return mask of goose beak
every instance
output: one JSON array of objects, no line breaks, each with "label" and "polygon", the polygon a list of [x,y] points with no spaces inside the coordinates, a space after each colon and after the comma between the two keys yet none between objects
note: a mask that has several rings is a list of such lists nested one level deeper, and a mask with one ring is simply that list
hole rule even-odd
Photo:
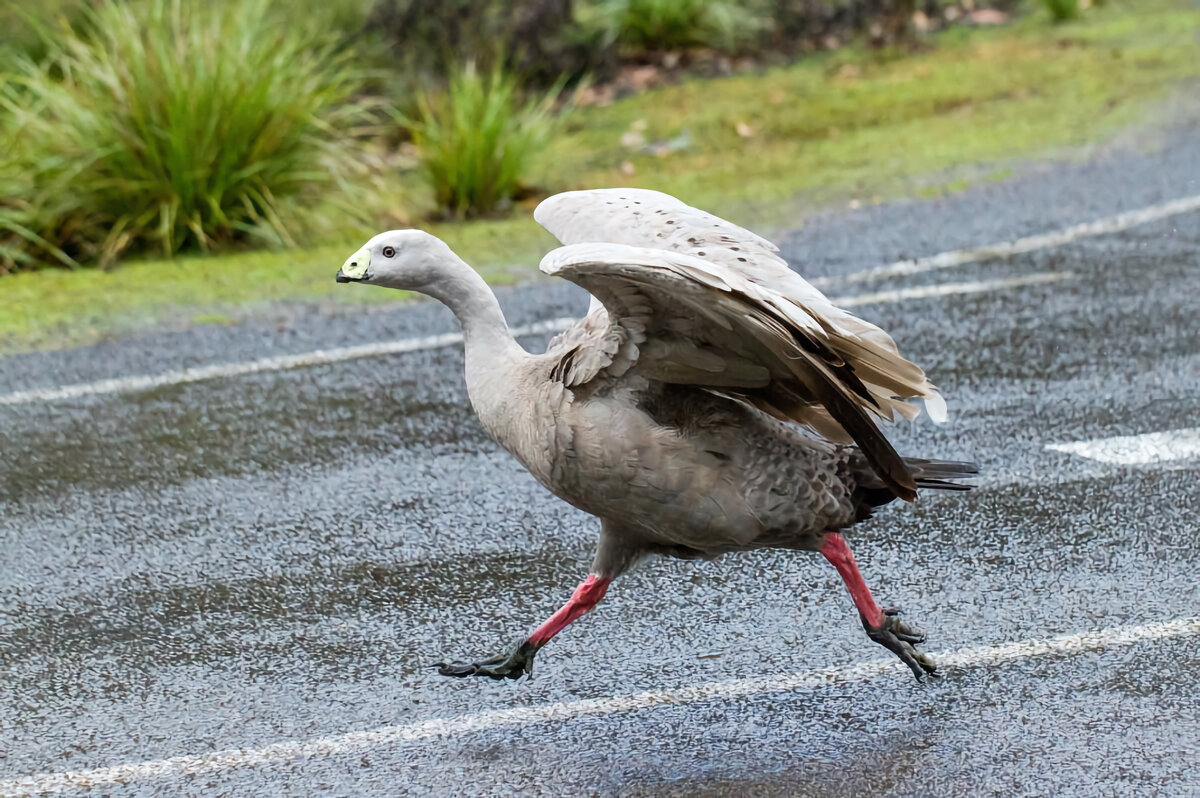
[{"label": "goose beak", "polygon": [[337,273],[335,278],[338,283],[359,282],[367,280],[370,276],[368,272],[371,258],[370,251],[364,248],[352,255],[342,266]]}]

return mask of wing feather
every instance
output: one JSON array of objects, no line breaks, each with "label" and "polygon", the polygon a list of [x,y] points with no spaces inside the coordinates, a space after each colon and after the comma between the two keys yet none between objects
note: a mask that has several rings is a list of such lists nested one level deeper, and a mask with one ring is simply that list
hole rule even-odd
[{"label": "wing feather", "polygon": [[913,418],[921,411],[908,400],[921,398],[934,421],[945,420],[945,403],[919,367],[902,357],[892,338],[878,327],[838,307],[788,266],[772,243],[754,233],[659,192],[637,189],[605,189],[562,193],[542,201],[534,217],[565,244],[542,259],[541,270],[576,282],[597,298],[587,316],[558,338],[551,347],[562,355],[554,376],[572,387],[631,374],[650,380],[698,386],[748,403],[776,417],[802,423],[831,440],[853,440],[863,450],[876,472],[900,497],[913,498],[916,486],[910,471],[879,430],[875,419]]},{"label": "wing feather", "polygon": [[[806,410],[819,405],[858,444],[883,480],[902,496],[912,498],[916,487],[905,465],[867,413],[882,412],[851,367],[808,330],[802,330],[736,273],[722,273],[688,254],[614,244],[587,244],[567,245],[549,253],[540,264],[543,271],[578,283],[601,301],[614,327],[621,327],[625,318],[635,319],[644,343],[631,368],[644,379],[717,388],[735,388],[748,397],[763,393],[763,400],[792,420],[810,424]],[[735,363],[749,364],[752,369],[728,367]],[[701,283],[694,276],[700,272],[709,278]],[[567,378],[581,376],[570,369]]]},{"label": "wing feather", "polygon": [[737,275],[744,284],[740,289],[755,301],[773,308],[795,328],[808,332],[813,341],[829,349],[822,357],[833,355],[850,365],[861,384],[889,419],[897,415],[912,418],[920,412],[907,400],[921,398],[933,421],[945,421],[945,403],[920,368],[901,356],[892,338],[880,328],[840,308],[790,268],[772,243],[752,232],[660,192],[642,189],[622,188],[567,192],[545,199],[534,212],[535,219],[565,244],[609,243],[668,250],[693,255],[696,259],[684,267],[689,276],[712,289],[728,292],[727,275]]}]

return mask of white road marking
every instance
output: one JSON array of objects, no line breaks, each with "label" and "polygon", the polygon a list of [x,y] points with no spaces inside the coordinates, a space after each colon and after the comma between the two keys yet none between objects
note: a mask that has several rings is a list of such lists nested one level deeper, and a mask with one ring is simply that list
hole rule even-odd
[{"label": "white road marking", "polygon": [[811,283],[819,287],[864,281],[887,277],[905,276],[940,269],[953,267],[1065,245],[1080,239],[1116,233],[1149,223],[1200,209],[1200,195],[1185,197],[1089,222],[1077,224],[1058,231],[1024,237],[1012,241],[946,252],[923,258],[898,261],[891,264],[846,275],[810,279]]},{"label": "white road marking", "polygon": [[[25,390],[0,395],[0,405],[14,405],[56,401],[94,395],[132,393],[208,380],[309,367],[356,359],[439,348],[459,344],[463,334],[456,332],[438,335],[315,351],[293,355],[277,356],[242,362],[218,364],[172,371],[157,375],[140,375],[55,387]],[[1065,273],[1040,273],[1023,277],[936,285],[833,298],[834,303],[844,307],[887,303],[919,298],[975,293],[1067,279],[1075,275]],[[512,333],[517,337],[556,332],[575,321],[575,317],[562,317],[513,328]]]},{"label": "white road marking", "polygon": [[[593,717],[715,700],[726,700],[805,689],[817,689],[839,683],[868,681],[885,674],[895,678],[909,678],[907,670],[896,658],[790,673],[706,683],[676,688],[534,706],[491,710],[308,740],[282,742],[255,749],[244,748],[125,764],[91,770],[47,773],[0,782],[0,795],[30,795],[72,788],[98,788],[158,778],[194,777],[205,773],[320,756],[356,755],[369,750],[508,727]],[[1117,627],[997,645],[954,649],[932,654],[943,670],[976,668],[1049,655],[1065,656],[1173,638],[1200,635],[1200,616],[1135,626]]]},{"label": "white road marking", "polygon": [[1046,449],[1080,456],[1104,463],[1122,465],[1138,465],[1181,460],[1200,456],[1200,428],[1178,430],[1047,445]]},{"label": "white road marking", "polygon": [[[160,375],[131,376],[51,388],[33,389],[0,395],[0,405],[14,405],[75,398],[92,395],[137,392],[165,386],[258,373],[300,368],[354,359],[437,348],[461,342],[460,332],[441,335],[324,350],[237,363],[219,364],[168,372]],[[901,261],[848,275],[810,279],[818,287],[844,283],[853,283],[884,277],[904,276],[1063,245],[1082,238],[1115,233],[1140,225],[1200,209],[1200,195],[1174,200],[1048,233],[1025,237],[1009,242],[946,252],[925,258]],[[854,297],[834,298],[836,304],[851,306],[987,290],[1029,284],[1024,282],[988,281],[887,291]],[[540,334],[560,329],[572,319],[553,319],[514,329],[516,335]],[[1046,275],[1039,278],[1013,278],[1033,281],[1063,279]]]},{"label": "white road marking", "polygon": [[[91,395],[135,392],[211,379],[313,366],[353,359],[429,349],[452,345],[461,341],[461,333],[449,334],[325,350],[238,363],[219,364],[149,376],[131,376],[51,388],[33,389],[0,395],[0,405],[14,405],[74,398]],[[853,283],[885,277],[904,276],[1059,246],[1084,238],[1115,233],[1141,225],[1200,209],[1200,195],[1178,199],[1072,226],[1059,231],[1025,237],[1008,242],[945,252],[930,257],[901,261],[847,275],[809,279],[812,284],[821,287],[843,283]],[[917,293],[934,290],[927,288],[916,288],[854,297],[834,299],[835,303],[851,306],[960,292],[947,290],[942,293]],[[516,335],[528,335],[549,332],[565,326],[571,319],[553,319],[513,330]]]},{"label": "white road marking", "polygon": [[1070,272],[1046,272],[1026,276],[980,281],[959,282],[885,291],[833,299],[834,304],[844,307],[852,307],[871,304],[888,303],[911,299],[978,293],[1057,281],[1073,278],[1074,274]]},{"label": "white road marking", "polygon": [[[313,351],[301,354],[269,357],[251,361],[218,364],[172,371],[157,375],[132,376],[52,388],[34,389],[0,395],[0,405],[12,405],[77,398],[89,395],[138,392],[163,387],[214,379],[316,366],[355,359],[439,348],[462,342],[461,331],[437,335]],[[512,333],[518,337],[545,333],[560,330],[575,318],[557,318],[513,328]]]}]

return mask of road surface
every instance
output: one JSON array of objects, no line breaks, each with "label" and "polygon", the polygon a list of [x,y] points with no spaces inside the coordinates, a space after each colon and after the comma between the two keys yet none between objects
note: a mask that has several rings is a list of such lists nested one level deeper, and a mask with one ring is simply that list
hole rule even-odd
[{"label": "road surface", "polygon": [[[63,794],[804,795],[1195,794],[1200,791],[1200,202],[1200,136],[1183,124],[1148,148],[1108,147],[1072,164],[1030,167],[1017,178],[944,199],[824,212],[782,240],[791,262],[888,331],[944,391],[951,421],[897,426],[891,435],[904,454],[981,462],[980,489],[889,508],[848,536],[876,596],[925,628],[946,675],[923,686],[864,635],[834,571],[816,555],[761,551],[706,563],[651,561],[619,580],[600,607],[541,652],[532,681],[444,680],[430,664],[490,653],[553,611],[588,569],[596,524],[546,493],[480,431],[464,395],[461,348],[429,340],[399,354],[354,356],[341,348],[455,332],[451,315],[431,303],[350,314],[286,313],[236,326],[128,338],[89,348],[0,358],[0,795]],[[578,313],[587,296],[546,279],[502,293],[514,326]],[[1001,258],[951,257],[871,272],[894,262],[1065,230]],[[279,359],[317,351],[316,364],[281,369]],[[530,349],[545,345],[544,332],[522,339]],[[1118,213],[1168,207],[1143,219]]]}]

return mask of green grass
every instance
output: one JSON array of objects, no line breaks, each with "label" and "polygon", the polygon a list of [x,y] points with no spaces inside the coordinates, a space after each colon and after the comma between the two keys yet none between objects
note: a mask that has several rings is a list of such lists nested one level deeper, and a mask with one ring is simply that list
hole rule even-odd
[{"label": "green grass", "polygon": [[[539,184],[551,189],[632,184],[669,191],[692,203],[764,228],[800,222],[804,209],[827,203],[962,190],[971,181],[1002,179],[1021,159],[1068,152],[1074,146],[1103,140],[1145,116],[1175,85],[1200,76],[1196,42],[1200,11],[1186,0],[1147,0],[1137,6],[1112,4],[1093,10],[1067,28],[1051,25],[1038,13],[1000,30],[953,30],[936,39],[936,49],[912,55],[845,50],[760,74],[716,80],[695,80],[599,108],[581,109],[571,117],[571,127],[553,144]],[[124,264],[111,272],[49,272],[0,278],[0,338],[10,349],[72,345],[151,324],[187,324],[199,314],[223,314],[232,321],[277,301],[323,303],[333,307],[396,301],[395,293],[336,287],[331,277],[344,258],[363,242],[349,235],[345,241],[306,250]],[[553,240],[531,220],[529,203],[508,219],[427,226],[495,281],[529,275]],[[693,146],[661,157],[621,145],[621,135],[641,119],[647,140],[667,140],[687,130]],[[738,135],[738,121],[750,126],[751,137]],[[621,171],[626,160],[636,168],[632,176]],[[416,185],[414,175],[398,182]]]},{"label": "green grass", "polygon": [[242,240],[294,245],[314,222],[313,214],[295,211],[330,199],[361,166],[343,144],[352,127],[370,120],[351,100],[363,89],[364,75],[324,34],[299,23],[281,27],[270,16],[267,0],[209,5],[168,0],[146,0],[138,5],[106,4],[84,14],[79,30],[61,28],[45,62],[18,61],[15,77],[0,85],[0,122],[7,144],[0,149],[0,269],[11,271],[54,259],[71,267],[94,259],[105,264],[127,249],[171,253],[186,249],[226,248]]},{"label": "green grass", "polygon": [[[50,270],[9,275],[0,281],[0,341],[8,351],[73,346],[143,329],[148,325],[173,329],[202,324],[232,324],[249,314],[266,311],[279,302],[348,306],[394,301],[399,294],[337,285],[333,278],[339,266],[363,241],[357,240],[309,249],[212,257],[192,256],[173,259],[133,261],[116,270]],[[511,283],[526,271],[489,258],[490,253],[510,252],[523,263],[533,263],[554,240],[545,232],[524,227],[512,236],[513,220],[500,220],[461,225],[435,225],[428,227],[477,264],[491,284]],[[470,236],[458,235],[469,228]]]},{"label": "green grass", "polygon": [[1054,22],[1065,22],[1076,18],[1080,15],[1081,9],[1079,0],[1040,0],[1041,4],[1047,11]]},{"label": "green grass", "polygon": [[[91,0],[39,0],[35,3],[18,0],[6,0],[0,3],[0,30],[5,33],[0,39],[0,63],[6,57],[18,54],[32,54],[40,57],[46,55],[46,43],[40,31],[57,28],[64,21],[78,21],[102,3]],[[367,25],[371,9],[376,5],[376,0],[278,0],[271,5],[270,12],[278,24],[294,24],[299,19],[315,28],[351,36],[363,30]],[[155,0],[119,0],[125,6],[150,3]],[[209,0],[208,5],[218,2],[237,4],[242,0]]]},{"label": "green grass", "polygon": [[[1200,56],[1195,45],[1200,12],[1182,3],[1150,2],[1154,9],[1102,8],[1066,33],[1032,18],[1001,31],[951,31],[935,52],[908,57],[848,51],[759,75],[687,83],[576,117],[574,135],[555,152],[566,174],[577,174],[580,186],[622,183],[656,188],[720,210],[766,209],[804,194],[807,200],[895,192],[903,178],[980,164],[997,163],[1099,139],[1133,121],[1175,81],[1200,76]],[[696,146],[666,157],[626,151],[613,143],[640,119],[648,140],[668,140],[688,130]],[[623,176],[618,168],[626,160],[634,166],[634,176]],[[738,135],[737,122],[750,126],[750,138]]]},{"label": "green grass", "polygon": [[575,13],[578,34],[584,41],[612,43],[617,41],[625,51],[632,53],[681,50],[694,47],[707,47],[722,50],[736,50],[750,42],[760,28],[757,9],[748,11],[743,4],[702,0],[593,0],[577,5]]},{"label": "green grass", "polygon": [[481,72],[470,62],[451,75],[444,92],[421,97],[416,118],[406,123],[421,154],[421,172],[433,193],[438,210],[458,219],[488,214],[510,201],[522,186],[535,159],[541,156],[560,124],[552,110],[560,86],[537,98],[522,98],[516,75],[499,64]]}]

